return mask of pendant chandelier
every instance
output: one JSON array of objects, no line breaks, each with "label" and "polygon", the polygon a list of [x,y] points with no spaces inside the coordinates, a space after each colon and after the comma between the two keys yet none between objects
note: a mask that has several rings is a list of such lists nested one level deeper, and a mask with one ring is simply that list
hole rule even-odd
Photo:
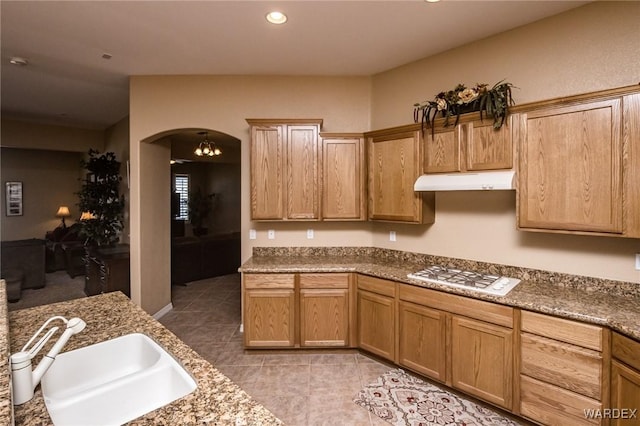
[{"label": "pendant chandelier", "polygon": [[208,132],[198,132],[199,135],[203,135],[204,137],[197,147],[194,152],[196,156],[218,156],[222,154],[221,149],[216,146],[215,142],[208,140]]}]

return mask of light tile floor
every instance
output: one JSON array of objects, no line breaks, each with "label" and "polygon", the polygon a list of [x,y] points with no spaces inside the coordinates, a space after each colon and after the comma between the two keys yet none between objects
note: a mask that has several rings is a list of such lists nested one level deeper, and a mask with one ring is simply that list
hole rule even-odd
[{"label": "light tile floor", "polygon": [[173,310],[161,318],[160,322],[236,383],[289,426],[321,425],[360,426],[388,426],[389,424],[351,401],[361,388],[372,382],[383,373],[397,367],[377,360],[351,349],[337,350],[245,350],[239,329],[241,321],[240,290],[240,274],[234,274],[190,283],[186,286],[172,286]]},{"label": "light tile floor", "polygon": [[320,425],[384,425],[388,424],[352,402],[353,398],[362,387],[393,367],[361,354],[355,350],[310,350],[250,351],[243,348],[242,335],[239,331],[241,321],[240,304],[240,274],[234,274],[190,283],[186,286],[172,286],[173,310],[161,318],[160,322],[236,383],[289,426]]}]

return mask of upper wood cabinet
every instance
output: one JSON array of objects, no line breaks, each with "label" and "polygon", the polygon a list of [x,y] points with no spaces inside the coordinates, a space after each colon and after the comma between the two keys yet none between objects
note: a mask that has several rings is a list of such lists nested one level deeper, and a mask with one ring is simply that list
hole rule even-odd
[{"label": "upper wood cabinet", "polygon": [[422,173],[422,164],[423,160],[421,138],[421,132],[419,126],[412,125],[367,133],[368,167],[368,216],[370,220],[374,220],[416,223],[433,223],[435,219],[435,197],[433,193],[424,193],[414,192],[413,187],[416,180]]},{"label": "upper wood cabinet", "polygon": [[640,94],[634,93],[624,95],[612,91],[599,94],[555,102],[520,114],[519,142],[518,199],[518,229],[633,237],[640,236],[640,100]]},{"label": "upper wood cabinet", "polygon": [[320,198],[319,175],[320,165],[319,132],[323,120],[279,120],[247,119],[251,127],[251,220],[320,220]]},{"label": "upper wood cabinet", "polygon": [[513,168],[513,122],[517,123],[516,116],[510,115],[505,125],[497,130],[493,129],[493,120],[475,120],[459,124],[453,127],[443,127],[437,122],[432,132],[425,132],[424,139],[425,150],[424,163],[425,173],[445,173],[505,169]]},{"label": "upper wood cabinet", "polygon": [[322,173],[321,177],[322,189],[322,220],[366,220],[366,200],[364,150],[363,134],[320,133],[322,150]]}]

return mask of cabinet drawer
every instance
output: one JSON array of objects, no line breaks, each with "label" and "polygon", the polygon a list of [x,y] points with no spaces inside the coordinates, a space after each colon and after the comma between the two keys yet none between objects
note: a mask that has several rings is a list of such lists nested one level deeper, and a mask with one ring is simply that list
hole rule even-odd
[{"label": "cabinet drawer", "polygon": [[243,277],[245,289],[293,289],[295,285],[295,274],[244,274]]},{"label": "cabinet drawer", "polygon": [[600,425],[600,419],[586,419],[585,410],[597,410],[602,408],[602,404],[594,400],[572,392],[522,375],[520,390],[521,397],[520,408],[521,415],[541,423],[549,425],[578,426],[589,424]]},{"label": "cabinet drawer", "polygon": [[381,279],[376,278],[364,275],[358,275],[357,280],[358,285],[358,289],[365,290],[375,293],[391,297],[395,297],[396,291],[396,283],[392,281]]},{"label": "cabinet drawer", "polygon": [[603,361],[600,353],[584,348],[526,333],[521,333],[521,373],[595,399],[600,400],[603,369]]},{"label": "cabinet drawer", "polygon": [[513,328],[513,308],[505,306],[461,296],[454,295],[434,290],[408,285],[400,285],[399,294],[399,299],[422,305],[449,312],[495,324],[510,328]]},{"label": "cabinet drawer", "polygon": [[612,333],[612,355],[619,360],[636,369],[640,370],[640,343],[617,333]]},{"label": "cabinet drawer", "polygon": [[591,349],[601,351],[603,347],[603,331],[602,327],[536,313],[526,311],[522,311],[521,316],[522,323],[521,330]]},{"label": "cabinet drawer", "polygon": [[299,277],[300,288],[313,288],[317,289],[332,288],[348,288],[349,284],[349,273],[322,273],[320,274],[301,274]]}]

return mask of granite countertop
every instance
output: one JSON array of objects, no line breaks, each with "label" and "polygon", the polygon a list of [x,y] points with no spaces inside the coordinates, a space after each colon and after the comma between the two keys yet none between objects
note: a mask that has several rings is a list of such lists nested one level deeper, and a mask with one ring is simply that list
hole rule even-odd
[{"label": "granite countertop", "polygon": [[0,279],[0,356],[2,364],[0,368],[0,424],[5,425],[11,425],[12,409],[10,395],[9,356],[10,356],[9,347],[9,326],[6,291],[6,284],[5,280]]},{"label": "granite countertop", "polygon": [[[244,273],[302,273],[325,272],[355,272],[408,284],[471,297],[514,307],[604,326],[640,341],[640,284],[593,278],[511,266],[374,248],[255,248],[253,256],[238,269]],[[434,283],[430,283],[408,278],[408,274],[430,265],[440,265],[502,275],[521,279],[521,283],[505,296],[501,297]]]},{"label": "granite countertop", "polygon": [[[84,330],[70,339],[63,351],[67,351],[131,333],[143,333],[151,337],[173,355],[197,381],[198,387],[194,392],[172,403],[134,420],[128,425],[199,425],[203,424],[218,425],[279,425],[283,423],[183,342],[121,293],[115,292],[91,297],[15,311],[9,314],[10,353],[18,351],[47,319],[54,315],[61,315],[67,318],[80,317],[88,324]],[[41,390],[37,386],[34,398],[25,404],[15,407],[15,425],[44,425],[51,424],[44,402]],[[11,407],[8,402],[8,366],[0,372],[0,410],[0,424],[10,424]],[[5,365],[8,358],[6,334],[0,332],[0,347],[3,351]],[[6,315],[6,303],[4,303],[4,317],[0,311],[0,328]],[[44,354],[53,343],[51,340],[38,356]]]}]

